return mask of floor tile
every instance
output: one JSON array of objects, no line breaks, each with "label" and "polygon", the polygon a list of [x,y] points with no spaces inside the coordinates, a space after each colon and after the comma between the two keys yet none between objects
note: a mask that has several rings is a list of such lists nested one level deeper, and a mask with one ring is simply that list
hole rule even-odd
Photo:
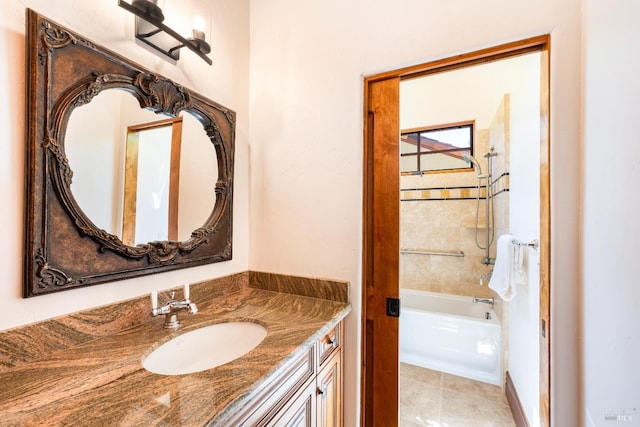
[{"label": "floor tile", "polygon": [[420,381],[409,378],[402,378],[399,383],[400,387],[399,391],[401,404],[405,407],[413,407],[420,408],[424,411],[434,412],[438,415],[441,404],[441,387],[437,385],[427,384]]},{"label": "floor tile", "polygon": [[401,364],[399,378],[400,388],[399,427],[511,427],[515,426],[506,398],[500,387],[406,364]]},{"label": "floor tile", "polygon": [[402,407],[400,411],[399,426],[404,427],[439,427],[438,415],[434,413],[429,414],[419,408],[411,407]]},{"label": "floor tile", "polygon": [[500,403],[507,404],[506,397],[502,390],[499,386],[481,382],[449,374],[443,373],[442,376],[442,388],[465,393],[476,396],[480,396],[488,400],[493,400]]},{"label": "floor tile", "polygon": [[437,371],[424,368],[404,363],[400,363],[400,378],[410,378],[426,383],[433,384],[439,386],[442,384],[443,373]]},{"label": "floor tile", "polygon": [[442,398],[441,415],[444,417],[478,418],[483,420],[496,421],[505,421],[512,420],[511,412],[508,405],[494,402],[472,394],[463,393],[442,388]]}]

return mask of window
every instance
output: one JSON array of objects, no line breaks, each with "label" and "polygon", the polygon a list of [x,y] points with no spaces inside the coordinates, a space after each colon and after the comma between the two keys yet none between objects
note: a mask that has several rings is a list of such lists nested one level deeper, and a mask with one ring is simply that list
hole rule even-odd
[{"label": "window", "polygon": [[463,158],[467,155],[472,155],[473,149],[474,121],[448,125],[443,125],[435,127],[412,129],[401,132],[401,147],[400,172],[409,174],[435,171],[469,169],[470,163]]}]

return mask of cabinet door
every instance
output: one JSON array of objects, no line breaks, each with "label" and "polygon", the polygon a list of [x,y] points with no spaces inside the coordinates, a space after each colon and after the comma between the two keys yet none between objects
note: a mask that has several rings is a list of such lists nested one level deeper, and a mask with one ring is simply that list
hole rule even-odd
[{"label": "cabinet door", "polygon": [[342,427],[343,423],[342,402],[342,370],[341,352],[338,352],[333,358],[329,360],[319,373],[316,380],[317,406],[317,427]]},{"label": "cabinet door", "polygon": [[[315,386],[316,360],[316,349],[312,347],[297,359],[289,363],[285,369],[256,392],[256,397],[228,418],[223,420],[217,419],[217,424],[236,427],[241,426],[262,427],[275,425],[273,420],[278,419],[288,406],[310,382]],[[316,392],[313,387],[311,393]]]},{"label": "cabinet door", "polygon": [[272,421],[268,423],[269,426],[278,427],[316,427],[316,407],[315,382],[311,381],[299,394],[290,401]]}]

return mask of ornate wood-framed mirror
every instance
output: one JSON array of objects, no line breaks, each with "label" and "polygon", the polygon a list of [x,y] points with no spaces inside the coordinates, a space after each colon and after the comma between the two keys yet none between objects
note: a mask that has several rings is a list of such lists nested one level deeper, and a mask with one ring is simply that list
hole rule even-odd
[{"label": "ornate wood-framed mirror", "polygon": [[[234,112],[170,80],[149,71],[90,41],[31,10],[27,10],[26,55],[27,81],[25,249],[24,270],[24,296],[28,297],[181,268],[229,260],[232,256],[232,225],[235,118]],[[145,153],[154,152],[144,163],[136,163],[135,170],[151,170],[154,187],[148,190],[149,202],[138,199],[138,212],[146,211],[141,205],[148,204],[158,217],[143,216],[133,219],[123,209],[125,194],[125,169],[131,169],[128,151],[135,152],[135,161]],[[155,148],[129,149],[132,128],[144,128],[168,118],[177,118],[181,125],[173,128],[169,143],[171,160],[164,161]],[[136,229],[151,228],[151,232],[140,238],[131,236],[132,220]],[[97,101],[116,92],[125,100]],[[155,173],[164,167],[167,184]],[[137,190],[129,191],[140,195],[142,178],[137,178]],[[137,117],[143,111],[152,117]],[[180,167],[173,167],[181,159]]]}]

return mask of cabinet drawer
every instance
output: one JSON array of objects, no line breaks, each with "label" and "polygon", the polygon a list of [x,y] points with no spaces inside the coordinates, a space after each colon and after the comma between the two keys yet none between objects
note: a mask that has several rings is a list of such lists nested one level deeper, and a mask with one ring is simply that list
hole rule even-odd
[{"label": "cabinet drawer", "polygon": [[297,393],[302,386],[315,376],[315,371],[314,366],[315,362],[314,347],[311,347],[307,352],[292,363],[280,374],[275,378],[268,382],[264,388],[257,394],[250,404],[246,406],[234,416],[230,419],[225,421],[225,425],[244,426],[262,426],[267,424],[272,417],[280,411],[287,402],[290,399]]},{"label": "cabinet drawer", "polygon": [[322,338],[318,342],[318,358],[319,366],[321,366],[331,357],[334,352],[338,350],[341,344],[341,340],[342,330],[341,331],[342,321],[336,327],[329,332]]}]

